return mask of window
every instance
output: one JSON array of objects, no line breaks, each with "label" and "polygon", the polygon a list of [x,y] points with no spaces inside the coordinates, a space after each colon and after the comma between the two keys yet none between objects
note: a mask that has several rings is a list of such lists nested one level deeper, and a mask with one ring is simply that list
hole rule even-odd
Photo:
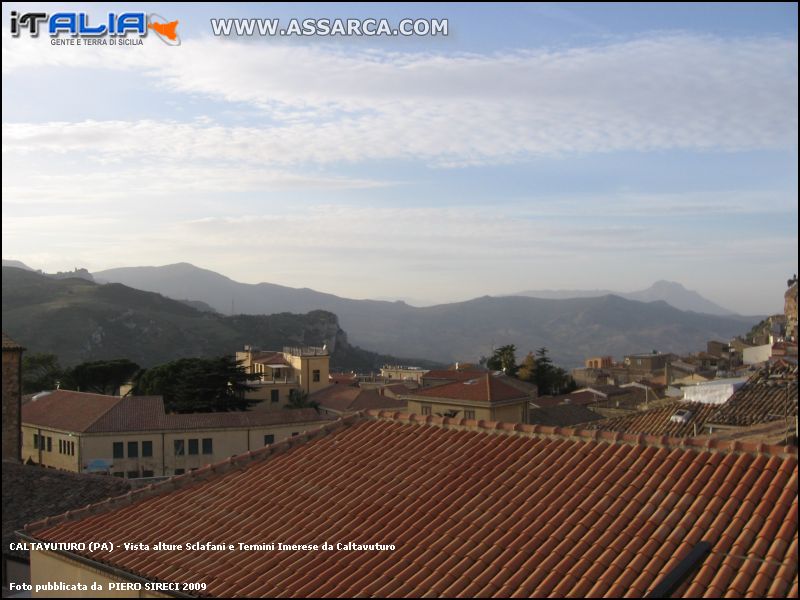
[{"label": "window", "polygon": [[128,458],[138,458],[138,441],[128,442]]},{"label": "window", "polygon": [[124,447],[123,442],[113,442],[113,458],[117,459],[118,458],[124,458]]},{"label": "window", "polygon": [[432,414],[432,409],[431,405],[421,405],[421,413],[423,416],[427,416]]},{"label": "window", "polygon": [[52,437],[49,436],[46,438],[47,442],[47,450],[48,452],[52,452]]},{"label": "window", "polygon": [[280,379],[282,376],[282,370],[280,369],[274,369],[273,372],[273,379]]},{"label": "window", "polygon": [[114,472],[113,475],[115,477],[124,478],[124,472]]},{"label": "window", "polygon": [[131,479],[140,477],[139,476],[139,474],[138,470],[133,470],[135,471],[128,471],[127,474],[127,478]]},{"label": "window", "polygon": [[70,446],[70,455],[74,455],[75,453],[75,442],[69,442]]},{"label": "window", "polygon": [[188,455],[195,455],[199,454],[199,439],[188,439]]},{"label": "window", "polygon": [[35,449],[40,449],[39,446],[39,437],[37,434],[33,434],[33,444]]},{"label": "window", "polygon": [[142,457],[152,457],[153,453],[152,441],[142,441]]},{"label": "window", "polygon": [[177,468],[174,470],[174,474],[177,475],[182,475],[185,473],[185,469],[181,468]]},{"label": "window", "polygon": [[184,440],[174,440],[174,452],[175,456],[183,456],[185,453],[184,444]]},{"label": "window", "polygon": [[320,370],[313,370],[312,373],[312,380],[315,382],[319,382],[320,380]]},{"label": "window", "polygon": [[64,454],[64,444],[63,440],[59,439],[59,452],[60,454]]},{"label": "window", "polygon": [[154,471],[150,470],[143,470],[142,475],[142,477],[154,477]]},{"label": "window", "polygon": [[294,432],[290,435],[293,437],[299,435],[299,432]]},{"label": "window", "polygon": [[264,435],[264,446],[269,445],[274,443],[275,439],[275,438],[274,434],[266,434],[268,435]]},{"label": "window", "polygon": [[474,420],[475,418],[475,411],[473,410],[465,410],[464,413],[464,418],[467,419]]},{"label": "window", "polygon": [[213,438],[203,438],[202,443],[202,454],[207,455],[213,454]]},{"label": "window", "polygon": [[270,398],[272,403],[276,403],[279,402],[279,390],[275,389],[274,389],[272,390],[271,391],[271,398]]}]

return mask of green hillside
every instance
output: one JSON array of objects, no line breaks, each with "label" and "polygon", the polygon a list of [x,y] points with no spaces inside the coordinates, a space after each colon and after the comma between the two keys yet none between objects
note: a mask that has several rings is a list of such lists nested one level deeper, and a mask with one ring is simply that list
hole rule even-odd
[{"label": "green hillside", "polygon": [[229,355],[249,343],[267,349],[279,349],[286,345],[327,345],[333,349],[331,368],[351,370],[373,370],[385,363],[403,360],[363,350],[350,345],[334,314],[319,310],[304,314],[244,315],[226,316],[198,310],[184,303],[150,292],[141,291],[119,284],[100,285],[83,279],[51,279],[34,272],[10,267],[2,267],[2,311],[3,329],[31,352],[51,352],[57,354],[65,367],[85,361],[126,357],[146,367],[183,357]]}]

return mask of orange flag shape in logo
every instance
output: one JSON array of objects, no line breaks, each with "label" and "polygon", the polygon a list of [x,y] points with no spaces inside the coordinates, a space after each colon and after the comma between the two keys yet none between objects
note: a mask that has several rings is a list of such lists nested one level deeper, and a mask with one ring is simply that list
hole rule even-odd
[{"label": "orange flag shape in logo", "polygon": [[177,20],[166,23],[149,23],[148,27],[154,30],[161,35],[173,41],[177,39],[176,28],[179,22],[178,20]]}]

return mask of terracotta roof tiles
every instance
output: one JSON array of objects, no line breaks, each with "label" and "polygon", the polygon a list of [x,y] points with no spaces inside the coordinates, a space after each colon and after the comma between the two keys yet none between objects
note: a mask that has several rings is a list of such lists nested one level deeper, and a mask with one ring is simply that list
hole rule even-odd
[{"label": "terracotta roof tiles", "polygon": [[798,367],[787,364],[767,366],[753,375],[746,384],[737,390],[730,399],[709,417],[708,423],[733,426],[747,426],[779,419],[786,415],[795,417],[798,413]]},{"label": "terracotta roof tiles", "polygon": [[329,416],[322,415],[312,408],[263,412],[259,411],[241,411],[229,412],[165,414],[163,399],[159,396],[133,396],[119,397],[64,390],[55,390],[22,405],[22,423],[61,430],[84,433],[105,433],[135,431],[181,430],[254,427],[313,422],[332,420]]},{"label": "terracotta roof tiles", "polygon": [[339,412],[352,412],[371,409],[393,409],[405,408],[407,402],[391,396],[385,396],[373,390],[337,384],[332,384],[310,395],[310,400],[318,402],[321,407],[330,409]]},{"label": "terracotta roof tiles", "polygon": [[81,552],[95,561],[157,581],[204,581],[211,596],[417,596],[641,596],[647,594],[703,539],[713,547],[678,590],[680,596],[741,596],[757,592],[786,597],[797,589],[797,448],[536,426],[370,412],[340,420],[282,443],[251,452],[131,494],[128,498],[31,525],[25,534],[49,542],[99,537],[112,541],[209,541],[217,543],[395,543],[394,552],[135,552]]},{"label": "terracotta roof tiles", "polygon": [[511,385],[500,378],[488,373],[481,373],[476,377],[412,391],[408,396],[430,398],[440,398],[492,402],[522,398],[528,398],[529,394]]},{"label": "terracotta roof tiles", "polygon": [[2,531],[3,553],[27,558],[27,551],[10,551],[9,543],[15,541],[14,531],[22,528],[25,524],[50,516],[58,515],[70,510],[81,509],[92,503],[127,493],[131,487],[129,481],[119,478],[95,475],[81,474],[10,462],[4,462],[2,466]]}]

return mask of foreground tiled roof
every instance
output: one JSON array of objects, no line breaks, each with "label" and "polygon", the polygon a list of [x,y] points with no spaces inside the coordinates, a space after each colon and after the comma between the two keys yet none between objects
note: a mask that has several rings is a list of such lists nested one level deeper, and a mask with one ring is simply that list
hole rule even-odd
[{"label": "foreground tiled roof", "polygon": [[[629,415],[611,418],[594,422],[585,427],[592,429],[599,429],[637,434],[643,434],[676,437],[690,437],[696,435],[702,435],[704,431],[703,427],[708,418],[719,406],[694,402],[674,402],[665,406],[644,411],[636,411]],[[674,421],[670,419],[680,410],[690,412],[686,421]]]},{"label": "foreground tiled roof", "polygon": [[501,378],[487,373],[484,373],[478,377],[462,381],[458,381],[412,391],[409,396],[416,397],[494,402],[529,397],[527,393],[508,383]]},{"label": "foreground tiled roof", "polygon": [[110,497],[126,494],[131,489],[128,480],[103,476],[73,473],[37,466],[3,462],[2,467],[2,533],[3,553],[21,557],[27,557],[27,552],[9,550],[9,543],[17,541],[13,533],[28,523],[83,507]]},{"label": "foreground tiled roof", "polygon": [[87,433],[106,433],[136,431],[181,430],[275,426],[279,425],[330,420],[327,416],[321,415],[312,408],[291,410],[265,411],[246,411],[203,413],[165,414],[163,399],[159,396],[136,396],[118,397],[61,390],[57,390],[23,405],[22,423],[63,430]]},{"label": "foreground tiled roof", "polygon": [[747,426],[793,416],[798,415],[798,367],[786,363],[761,369],[750,378],[747,383],[736,391],[730,399],[708,418],[709,423],[733,426]]},{"label": "foreground tiled roof", "polygon": [[[797,596],[797,448],[707,440],[688,440],[429,417],[370,413],[348,417],[320,429],[140,490],[124,498],[28,526],[25,534],[40,540],[65,542],[97,538],[116,543],[115,551],[81,552],[87,558],[152,581],[206,583],[209,596],[272,597],[441,597],[642,596],[653,590],[703,540],[712,546],[674,593],[679,596]],[[137,551],[121,549],[120,542],[173,543],[394,544],[394,551]]]}]

